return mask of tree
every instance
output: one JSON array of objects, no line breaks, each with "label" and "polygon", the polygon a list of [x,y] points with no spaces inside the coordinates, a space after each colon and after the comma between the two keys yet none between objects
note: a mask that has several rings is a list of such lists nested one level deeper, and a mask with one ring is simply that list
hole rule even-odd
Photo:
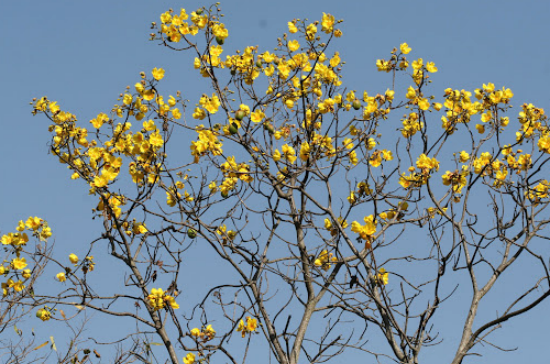
[{"label": "tree", "polygon": [[[550,152],[550,136],[544,110],[524,103],[516,123],[508,115],[513,92],[489,83],[474,91],[445,89],[441,100],[430,94],[430,79],[438,70],[433,62],[406,59],[412,50],[405,42],[375,66],[392,77],[392,87],[375,95],[346,89],[340,75],[342,62],[333,45],[342,34],[334,17],[324,13],[320,21],[293,20],[272,53],[253,46],[222,59],[223,46],[228,33],[217,5],[190,13],[166,11],[150,38],[173,50],[195,54],[194,66],[211,85],[211,92],[201,96],[193,107],[179,92],[174,97],[160,93],[165,70],[156,68],[124,93],[110,112],[100,112],[88,128],[78,122],[76,116],[45,97],[33,101],[33,112],[50,118],[53,135],[50,152],[73,171],[71,178],[82,180],[97,199],[94,217],[103,221],[103,234],[92,241],[83,260],[74,254],[57,259],[39,249],[36,256],[59,269],[58,280],[64,282],[62,292],[37,291],[31,297],[13,289],[4,294],[25,307],[34,307],[42,320],[56,319],[69,322],[91,311],[120,320],[131,319],[134,330],[115,343],[123,345],[112,362],[184,362],[243,362],[257,351],[279,363],[325,362],[349,350],[358,350],[385,362],[418,363],[421,349],[441,342],[441,310],[460,293],[468,295],[470,302],[463,302],[465,315],[452,363],[460,363],[490,341],[488,335],[507,321],[539,305],[550,293],[547,255],[545,249],[549,182],[544,179]],[[184,261],[197,245],[208,245],[211,263],[219,272],[221,283],[212,283],[204,297],[180,299]],[[522,287],[514,287],[491,318],[478,312],[492,290],[520,272],[525,279]],[[122,273],[117,288],[93,283],[94,255],[103,248],[110,256],[109,264]],[[58,362],[95,361],[88,347],[72,344]],[[155,358],[151,347],[159,344],[166,350],[163,358]],[[385,124],[401,120],[398,131],[389,131]],[[184,154],[179,145],[189,145]]]}]

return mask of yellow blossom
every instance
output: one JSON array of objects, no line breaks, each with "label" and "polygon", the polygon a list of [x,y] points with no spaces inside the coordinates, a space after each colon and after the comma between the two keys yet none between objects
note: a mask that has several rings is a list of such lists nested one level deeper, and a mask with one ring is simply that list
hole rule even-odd
[{"label": "yellow blossom", "polygon": [[65,282],[66,280],[66,274],[63,272],[61,272],[57,274],[56,277],[59,282]]},{"label": "yellow blossom", "polygon": [[288,42],[288,47],[291,52],[294,52],[298,50],[300,46],[299,42],[296,40],[292,40]]},{"label": "yellow blossom", "polygon": [[188,353],[183,359],[183,363],[186,364],[194,364],[195,362],[195,354],[191,353]]},{"label": "yellow blossom", "polygon": [[22,258],[14,258],[11,263],[11,267],[14,269],[19,270],[23,270],[28,264],[27,265],[26,260],[23,256]]},{"label": "yellow blossom", "polygon": [[323,13],[322,20],[321,19],[322,31],[327,34],[331,33],[333,30],[335,19],[333,15],[329,14]]},{"label": "yellow blossom", "polygon": [[48,321],[51,317],[51,312],[46,308],[42,308],[44,309],[39,309],[35,315],[43,321]]},{"label": "yellow blossom", "polygon": [[73,264],[77,264],[79,260],[78,256],[74,254],[70,254],[69,257],[70,262]]},{"label": "yellow blossom", "polygon": [[376,279],[377,283],[383,285],[389,284],[388,283],[389,279],[388,274],[384,268],[380,268],[377,274]]},{"label": "yellow blossom", "polygon": [[402,43],[400,46],[400,50],[403,54],[407,55],[406,54],[410,53],[411,49],[412,50],[408,45],[407,43]]},{"label": "yellow blossom", "polygon": [[290,33],[296,33],[298,30],[294,22],[288,22],[288,28]]},{"label": "yellow blossom", "polygon": [[155,67],[152,71],[152,74],[155,80],[159,81],[160,80],[164,77],[165,71],[164,69],[160,68],[159,69]]}]

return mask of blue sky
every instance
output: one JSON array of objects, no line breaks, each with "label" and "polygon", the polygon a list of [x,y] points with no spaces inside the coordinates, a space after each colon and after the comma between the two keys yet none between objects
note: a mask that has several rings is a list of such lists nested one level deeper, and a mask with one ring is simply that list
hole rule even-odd
[{"label": "blue sky", "polygon": [[[3,176],[0,183],[0,228],[3,233],[13,229],[18,220],[37,215],[48,220],[54,232],[57,251],[62,252],[84,245],[97,235],[100,225],[89,218],[96,200],[88,195],[82,184],[69,179],[70,173],[48,153],[49,136],[46,118],[31,116],[30,99],[45,95],[78,116],[84,124],[100,112],[109,110],[125,87],[138,81],[140,71],[148,72],[154,67],[162,67],[167,71],[163,86],[172,93],[179,89],[193,104],[207,86],[192,68],[192,58],[172,52],[148,40],[150,23],[168,8],[193,10],[208,3],[193,1],[39,1],[3,2],[0,6],[0,66],[3,72],[1,89],[3,141],[0,145]],[[230,34],[226,47],[229,52],[252,44],[264,49],[274,48],[277,37],[286,31],[286,23],[294,18],[319,19],[323,11],[345,20],[341,28],[345,34],[335,45],[346,63],[343,82],[352,89],[382,92],[390,85],[388,77],[375,71],[376,58],[387,58],[392,48],[406,41],[413,49],[412,56],[435,62],[439,69],[431,86],[437,96],[447,87],[472,90],[488,82],[514,90],[514,116],[522,103],[529,102],[549,110],[550,48],[548,44],[550,1],[391,1],[246,1],[222,1],[222,7]],[[471,359],[471,362],[510,363],[520,360],[542,362],[549,323],[547,312],[550,304],[546,302],[525,316],[507,323],[496,336],[508,346],[520,346],[517,352],[503,353],[488,348],[485,359]],[[428,355],[425,363],[437,363],[438,355]]]}]

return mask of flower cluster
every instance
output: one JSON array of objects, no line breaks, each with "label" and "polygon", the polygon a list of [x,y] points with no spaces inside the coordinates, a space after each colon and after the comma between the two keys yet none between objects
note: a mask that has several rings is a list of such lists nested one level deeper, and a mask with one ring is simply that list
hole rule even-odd
[{"label": "flower cluster", "polygon": [[195,328],[191,330],[190,335],[197,340],[200,340],[205,342],[214,339],[216,332],[212,327],[212,325],[207,325],[209,326],[204,327],[201,329]]},{"label": "flower cluster", "polygon": [[165,291],[160,288],[153,288],[147,298],[149,305],[153,307],[155,311],[165,308],[167,305],[173,309],[178,309],[179,305],[175,302],[175,298],[171,295],[167,295]]},{"label": "flower cluster", "polygon": [[374,234],[376,233],[377,228],[376,226],[377,222],[372,214],[363,218],[365,225],[361,225],[358,221],[353,221],[351,227],[351,231],[359,234],[360,238],[366,241],[365,248],[370,249]]},{"label": "flower cluster", "polygon": [[389,275],[385,268],[380,268],[377,273],[375,277],[375,283],[379,285],[387,285],[389,280]]},{"label": "flower cluster", "polygon": [[321,251],[321,252],[315,260],[314,262],[315,266],[317,266],[324,270],[324,271],[328,271],[331,267],[332,263],[336,262],[339,260],[335,257],[334,257],[332,253],[327,253],[329,252],[325,249]]},{"label": "flower cluster", "polygon": [[246,334],[250,334],[255,332],[257,328],[258,324],[256,319],[249,316],[247,316],[246,319],[246,323],[241,319],[236,330],[239,332],[241,332],[242,338],[245,338]]},{"label": "flower cluster", "polygon": [[31,232],[33,236],[41,241],[46,241],[52,234],[51,229],[46,221],[37,217],[29,217],[24,223],[21,219],[16,228],[16,233],[11,232],[1,237],[1,242],[8,254],[15,257],[4,260],[4,263],[0,264],[0,276],[7,277],[6,281],[1,283],[2,293],[3,297],[13,294],[22,292],[25,288],[24,282],[31,278],[33,272],[28,268],[28,263],[26,257],[22,256],[24,246],[28,243],[29,239],[27,231]]},{"label": "flower cluster", "polygon": [[[331,219],[326,218],[324,221],[324,227],[329,231],[330,231],[331,236],[336,236],[338,233],[338,227],[335,222],[330,220]],[[348,222],[340,216],[337,220],[341,227],[344,229],[348,227]]]}]

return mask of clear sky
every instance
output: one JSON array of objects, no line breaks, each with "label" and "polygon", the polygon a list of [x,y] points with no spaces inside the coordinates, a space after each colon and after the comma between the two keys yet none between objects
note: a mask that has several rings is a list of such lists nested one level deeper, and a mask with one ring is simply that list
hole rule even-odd
[{"label": "clear sky", "polygon": [[[37,215],[48,220],[53,230],[58,252],[65,252],[96,237],[100,227],[99,222],[89,219],[97,198],[89,197],[83,183],[69,180],[70,173],[48,153],[49,134],[45,117],[32,117],[30,102],[33,97],[47,96],[58,101],[62,108],[75,113],[84,124],[100,112],[109,111],[124,88],[137,82],[140,70],[148,72],[155,66],[166,69],[166,78],[163,84],[166,90],[181,90],[185,98],[196,101],[206,86],[193,68],[191,59],[187,55],[174,53],[148,40],[150,23],[169,8],[193,10],[208,3],[196,1],[118,0],[74,1],[28,1],[3,1],[0,7],[0,66],[3,71],[0,93],[2,104],[2,124],[0,196],[0,228],[3,232],[12,231],[18,220]],[[498,87],[506,86],[514,91],[514,116],[522,103],[529,102],[550,111],[550,48],[548,42],[550,31],[550,1],[400,1],[301,1],[297,0],[247,1],[225,1],[221,4],[230,36],[225,47],[230,52],[252,44],[267,49],[274,48],[277,37],[286,31],[286,23],[294,18],[320,19],[323,11],[345,20],[341,28],[345,34],[335,45],[346,64],[344,70],[344,84],[353,89],[383,92],[389,85],[389,78],[376,72],[376,58],[387,58],[392,48],[406,41],[413,49],[413,56],[435,62],[440,71],[434,76],[433,91],[448,87],[471,90],[491,81]],[[500,344],[509,347],[519,346],[519,350],[507,354],[488,348],[484,359],[466,359],[478,363],[546,362],[550,301],[518,319],[511,319],[497,335]],[[443,349],[429,349],[434,354],[425,356],[427,364],[437,363]],[[357,355],[356,360],[375,362],[372,357],[364,359]]]}]

